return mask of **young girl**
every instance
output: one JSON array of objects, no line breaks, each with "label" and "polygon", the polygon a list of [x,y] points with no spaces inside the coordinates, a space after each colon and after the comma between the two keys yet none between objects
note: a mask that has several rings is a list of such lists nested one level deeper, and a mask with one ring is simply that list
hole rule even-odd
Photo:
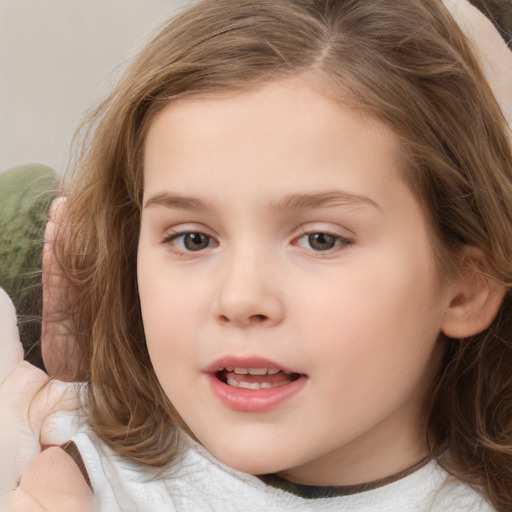
[{"label": "young girl", "polygon": [[54,249],[70,283],[76,341],[82,357],[80,377],[88,382],[88,425],[66,447],[45,450],[22,479],[11,510],[26,510],[35,503],[48,510],[162,511],[189,510],[511,511],[512,505],[512,310],[508,292],[512,271],[512,155],[509,129],[469,45],[440,0],[204,0],[170,22],[142,52],[116,90],[94,114],[94,127],[76,175],[64,189],[67,210]]}]

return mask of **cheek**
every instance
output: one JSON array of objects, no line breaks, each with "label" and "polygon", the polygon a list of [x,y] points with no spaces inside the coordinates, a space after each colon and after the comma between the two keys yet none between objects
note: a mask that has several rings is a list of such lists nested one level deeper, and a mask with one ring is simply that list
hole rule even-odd
[{"label": "cheek", "polygon": [[156,304],[157,298],[153,297],[143,310],[143,320],[147,347],[151,362],[156,376],[167,397],[176,408],[182,406],[180,399],[183,394],[183,383],[189,381],[190,371],[194,366],[197,347],[190,341],[194,339],[180,308],[183,308],[183,302],[163,300]]},{"label": "cheek", "polygon": [[162,336],[170,338],[172,334],[187,328],[192,322],[191,316],[197,313],[200,300],[204,295],[199,278],[190,273],[187,269],[173,268],[169,263],[165,252],[161,249],[149,248],[145,246],[139,247],[138,260],[138,286],[145,332],[148,338],[158,338]]},{"label": "cheek", "polygon": [[[390,257],[366,262],[358,268],[353,267],[343,272],[338,280],[333,280],[320,287],[311,286],[307,305],[293,315],[299,320],[298,331],[304,334],[300,336],[311,357],[321,359],[329,366],[340,365],[345,373],[355,374],[363,368],[379,371],[385,363],[389,370],[403,366],[410,367],[416,361],[423,363],[428,359],[439,333],[442,314],[442,299],[440,289],[429,262],[423,262],[420,255],[412,266],[407,260]],[[307,340],[317,340],[313,344]]]},{"label": "cheek", "polygon": [[193,334],[197,329],[197,313],[193,306],[195,302],[185,296],[176,294],[171,291],[167,291],[161,294],[151,293],[145,301],[141,296],[142,318],[149,352],[156,352],[169,355],[184,352],[190,352],[195,348],[192,342],[194,338]]},{"label": "cheek", "polygon": [[165,381],[176,375],[176,370],[183,367],[183,359],[192,357],[196,347],[190,341],[194,339],[192,333],[197,323],[197,304],[200,293],[194,292],[194,287],[180,283],[178,276],[169,276],[164,266],[148,261],[141,255],[139,256],[138,283],[143,323],[148,351],[158,378],[165,389]]}]

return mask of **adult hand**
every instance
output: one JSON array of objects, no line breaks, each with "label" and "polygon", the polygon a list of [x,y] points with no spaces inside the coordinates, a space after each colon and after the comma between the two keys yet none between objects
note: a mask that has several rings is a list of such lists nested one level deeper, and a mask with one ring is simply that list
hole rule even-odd
[{"label": "adult hand", "polygon": [[46,374],[23,360],[23,352],[18,333],[14,308],[6,293],[0,288],[0,461],[0,510],[5,510],[6,504],[17,487],[21,476],[41,450],[41,445],[50,444],[61,444],[70,439],[78,427],[78,417],[76,413],[77,393],[74,385],[49,380]]}]

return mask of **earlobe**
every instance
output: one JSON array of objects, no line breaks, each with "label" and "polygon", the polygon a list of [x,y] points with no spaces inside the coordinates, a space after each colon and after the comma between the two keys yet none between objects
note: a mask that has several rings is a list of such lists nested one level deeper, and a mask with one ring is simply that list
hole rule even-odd
[{"label": "earlobe", "polygon": [[445,313],[441,327],[442,333],[451,338],[464,338],[475,335],[489,327],[500,309],[505,293],[505,288],[490,272],[490,267],[485,256],[481,250],[473,247],[467,247],[464,251],[460,274],[454,281],[450,301]]}]

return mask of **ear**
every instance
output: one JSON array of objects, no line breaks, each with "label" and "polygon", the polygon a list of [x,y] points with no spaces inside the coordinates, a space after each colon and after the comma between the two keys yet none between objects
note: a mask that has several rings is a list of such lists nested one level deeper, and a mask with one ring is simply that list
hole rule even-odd
[{"label": "ear", "polygon": [[444,334],[451,338],[465,338],[479,333],[486,329],[492,322],[500,309],[505,293],[505,287],[495,278],[491,274],[490,266],[484,253],[480,249],[468,246],[464,250],[462,255],[459,275],[452,282],[450,288],[450,301],[442,321],[441,329]]}]

